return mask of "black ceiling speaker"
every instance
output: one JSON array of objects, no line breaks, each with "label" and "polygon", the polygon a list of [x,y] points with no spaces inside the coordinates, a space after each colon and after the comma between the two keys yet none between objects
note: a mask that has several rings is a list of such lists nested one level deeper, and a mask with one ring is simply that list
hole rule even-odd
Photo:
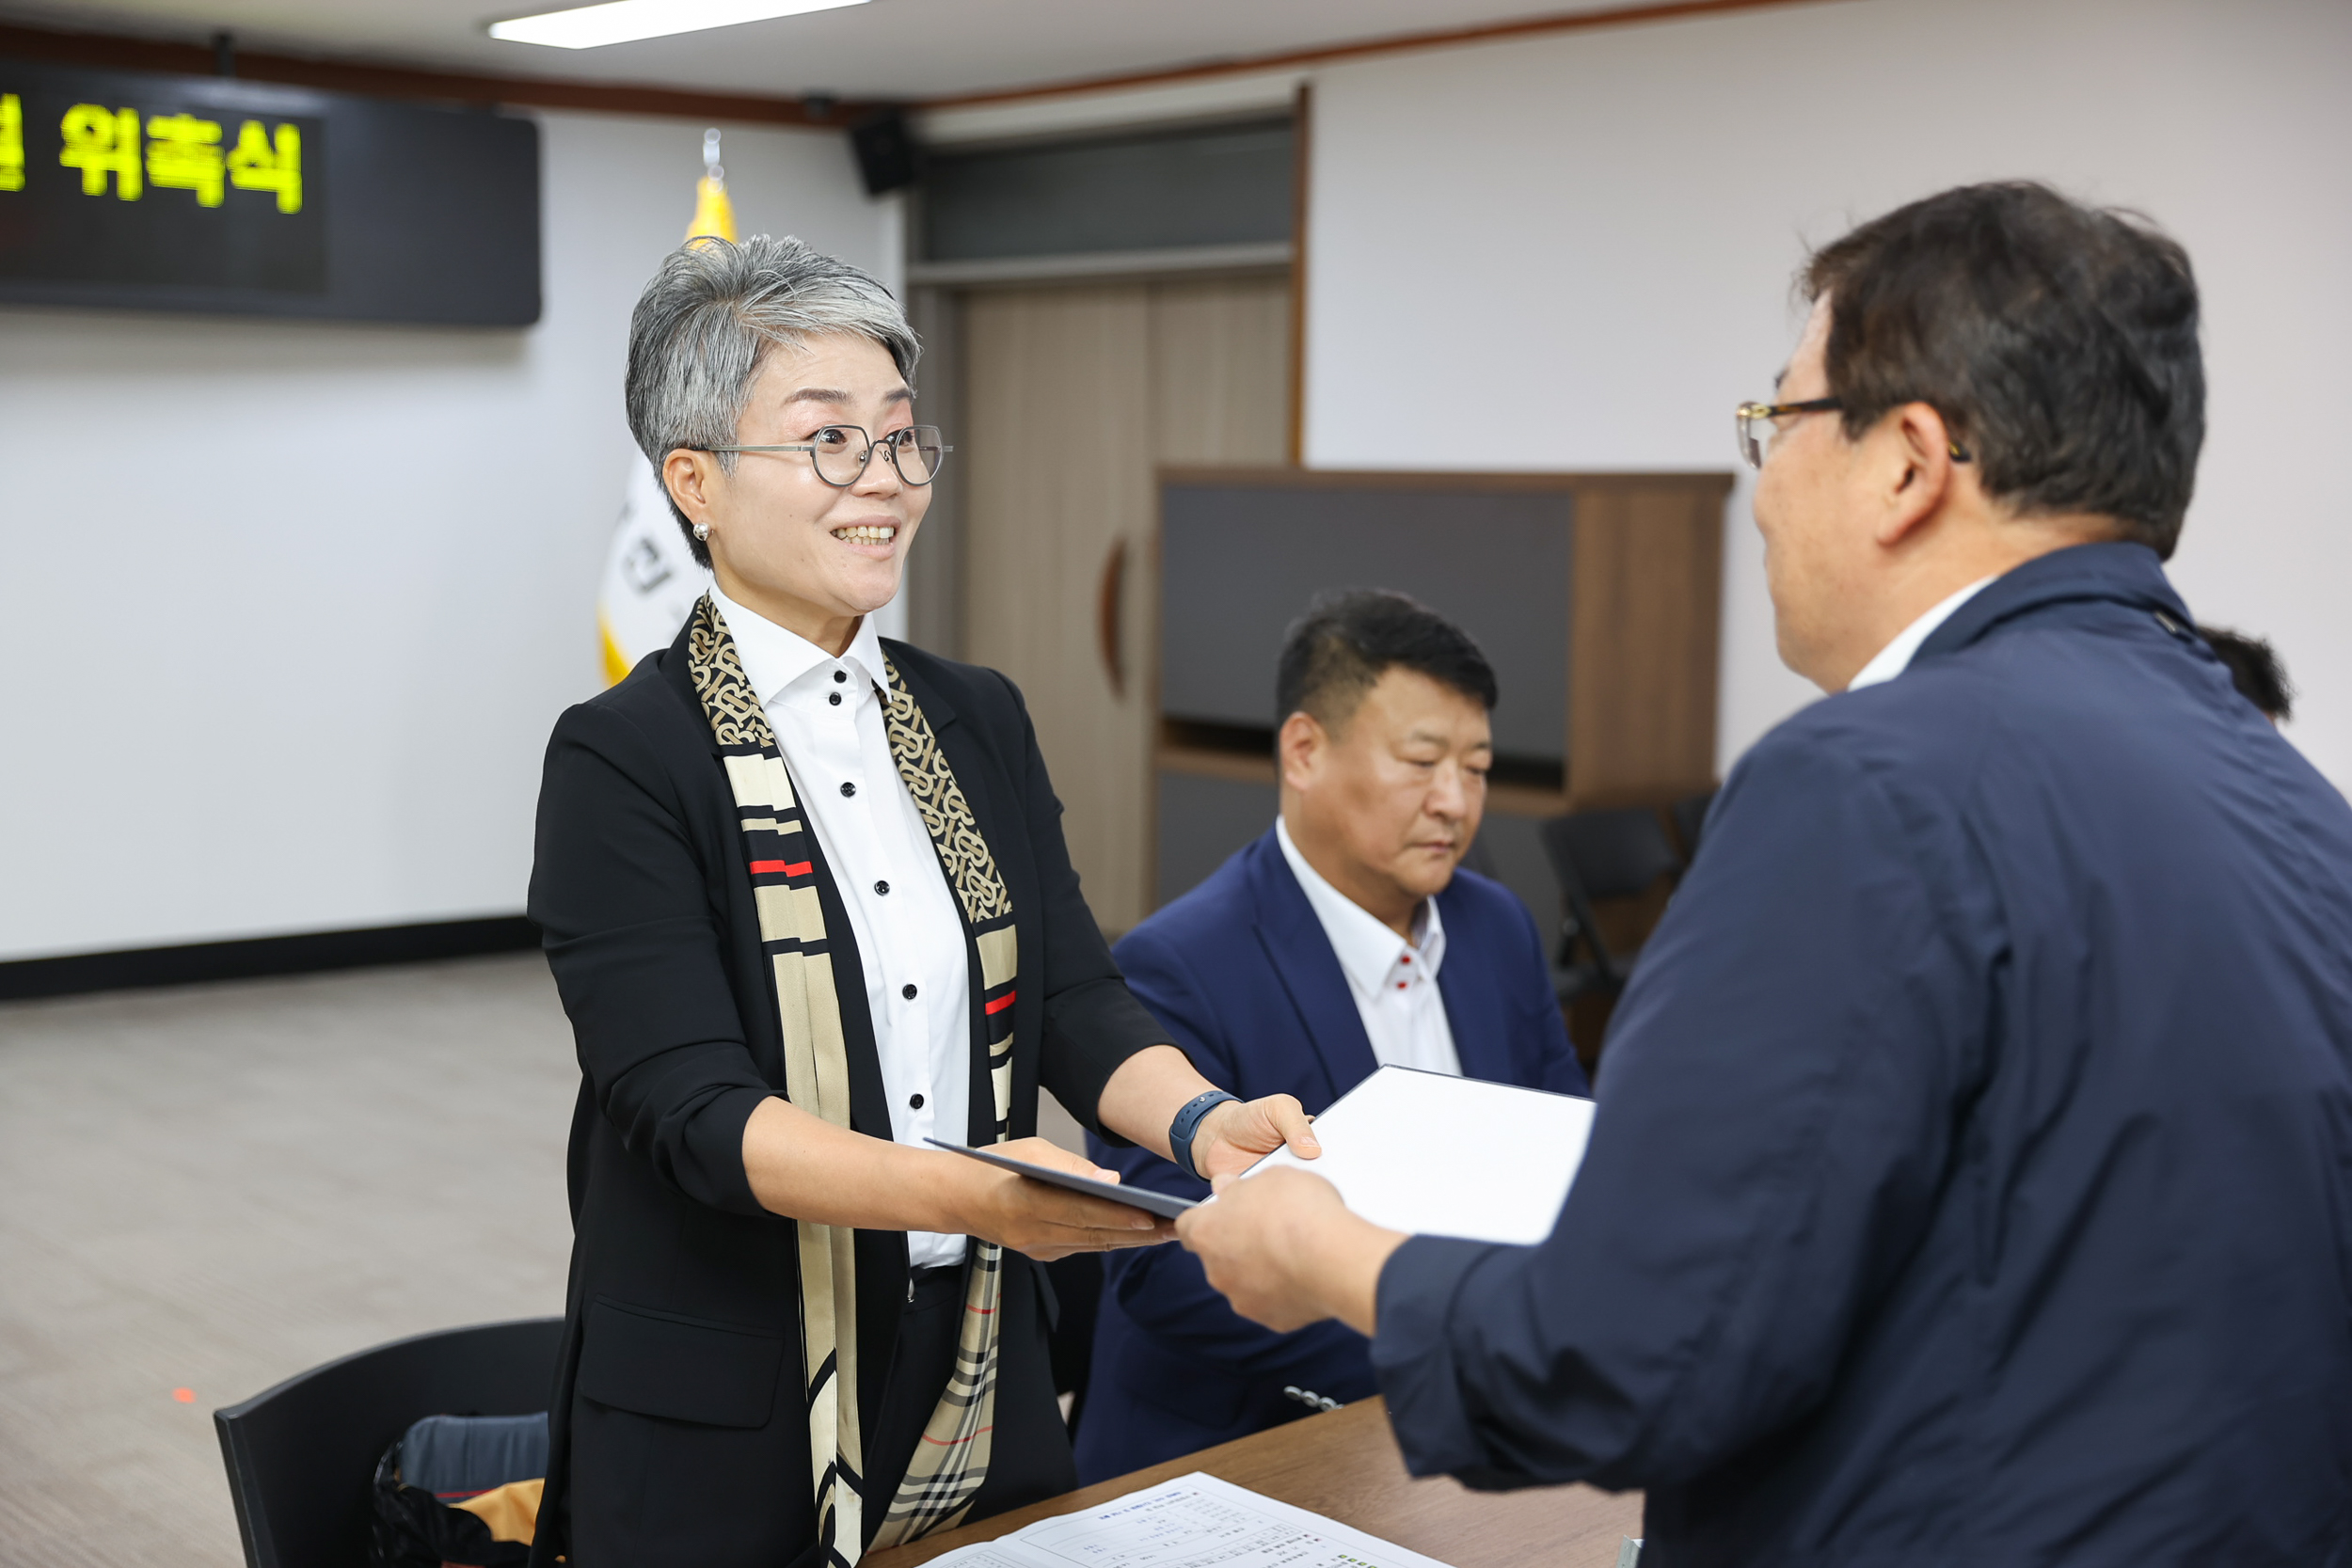
[{"label": "black ceiling speaker", "polygon": [[851,125],[850,135],[866,191],[870,196],[879,196],[914,184],[919,176],[919,156],[904,114],[893,108],[871,115]]}]

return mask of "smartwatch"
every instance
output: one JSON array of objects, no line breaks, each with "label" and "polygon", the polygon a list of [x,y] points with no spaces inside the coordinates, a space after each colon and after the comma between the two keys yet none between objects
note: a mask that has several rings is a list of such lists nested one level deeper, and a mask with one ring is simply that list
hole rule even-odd
[{"label": "smartwatch", "polygon": [[1224,1090],[1216,1089],[1206,1092],[1186,1102],[1174,1117],[1169,1129],[1169,1141],[1174,1163],[1187,1174],[1199,1180],[1208,1180],[1193,1164],[1192,1145],[1201,1120],[1211,1110],[1225,1102],[1237,1101],[1239,1097]]}]

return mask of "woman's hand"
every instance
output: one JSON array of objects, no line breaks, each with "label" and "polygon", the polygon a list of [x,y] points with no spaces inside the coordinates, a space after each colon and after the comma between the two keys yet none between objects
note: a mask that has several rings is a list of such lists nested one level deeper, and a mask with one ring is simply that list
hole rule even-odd
[{"label": "woman's hand", "polygon": [[[960,1156],[944,1156],[971,1170],[962,1205],[965,1231],[1045,1262],[1078,1252],[1157,1244],[1174,1239],[1174,1226],[1144,1211],[1015,1175]],[[1117,1183],[1120,1176],[1041,1138],[1033,1137],[992,1146],[989,1152],[1068,1173]]]},{"label": "woman's hand", "polygon": [[1228,1101],[1215,1106],[1197,1128],[1191,1148],[1196,1168],[1205,1178],[1239,1174],[1265,1155],[1286,1145],[1302,1159],[1318,1158],[1321,1148],[1300,1102],[1292,1095],[1280,1094],[1247,1101]]},{"label": "woman's hand", "polygon": [[[744,1163],[754,1195],[767,1211],[810,1223],[863,1228],[971,1234],[1046,1260],[1078,1251],[1153,1244],[1173,1239],[1174,1228],[1145,1211],[1032,1180],[955,1153],[898,1144],[825,1123],[777,1096],[756,1106],[744,1128]],[[1024,1162],[1113,1181],[1119,1177],[1041,1139],[1030,1138],[995,1146],[992,1151]]]},{"label": "woman's hand", "polygon": [[[1169,1141],[1170,1125],[1178,1111],[1201,1093],[1216,1088],[1175,1046],[1161,1044],[1136,1053],[1120,1065],[1101,1092],[1097,1110],[1103,1125],[1163,1157],[1173,1158]],[[1300,1158],[1314,1159],[1321,1151],[1298,1100],[1287,1094],[1216,1105],[1196,1127],[1191,1149],[1196,1168],[1206,1177],[1237,1173],[1286,1142]]]}]

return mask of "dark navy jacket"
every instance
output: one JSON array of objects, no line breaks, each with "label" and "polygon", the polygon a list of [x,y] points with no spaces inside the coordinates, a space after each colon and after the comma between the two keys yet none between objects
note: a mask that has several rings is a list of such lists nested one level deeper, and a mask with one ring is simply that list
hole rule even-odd
[{"label": "dark navy jacket", "polygon": [[[1114,950],[1132,990],[1208,1079],[1248,1099],[1287,1092],[1316,1115],[1377,1068],[1346,977],[1270,829],[1200,885],[1139,925]],[[1106,1254],[1106,1279],[1076,1450],[1081,1481],[1102,1480],[1257,1431],[1308,1412],[1281,1391],[1291,1384],[1345,1402],[1375,1392],[1365,1338],[1337,1323],[1280,1335],[1241,1319],[1206,1282],[1200,1260],[1174,1244]],[[1438,984],[1465,1075],[1581,1095],[1588,1088],[1565,1035],[1539,935],[1523,904],[1498,883],[1464,870],[1436,900],[1447,942]],[[1094,1139],[1094,1160],[1121,1169],[1123,1181],[1188,1196],[1205,1196],[1208,1189],[1159,1157],[1136,1148],[1113,1149]]]},{"label": "dark navy jacket", "polygon": [[1416,1238],[1383,1271],[1374,1357],[1409,1466],[1493,1487],[1576,1479],[1647,1490],[1645,1568],[1755,1564],[2144,1568],[2155,1564],[2344,1564],[2352,1549],[2352,807],[2233,689],[2146,547],[2073,547],[2018,567],[1963,606],[1894,682],[1821,701],[1772,731],[1732,772],[1697,857],[1616,1010],[1588,1156],[1550,1240],[1524,1250]]}]

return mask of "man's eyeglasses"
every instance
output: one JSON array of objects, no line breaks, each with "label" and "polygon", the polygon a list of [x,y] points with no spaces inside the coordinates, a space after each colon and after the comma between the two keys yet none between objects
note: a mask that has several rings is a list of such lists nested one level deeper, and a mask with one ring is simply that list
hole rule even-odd
[{"label": "man's eyeglasses", "polygon": [[945,445],[938,426],[912,425],[874,439],[861,426],[834,424],[816,431],[807,442],[774,445],[733,445],[693,449],[716,453],[757,453],[809,452],[818,476],[832,487],[846,488],[858,483],[877,448],[882,449],[903,482],[914,486],[928,485],[935,479],[951,447]]},{"label": "man's eyeglasses", "polygon": [[[1735,413],[1739,449],[1744,461],[1753,468],[1760,468],[1788,421],[1806,414],[1842,410],[1843,400],[1833,397],[1785,404],[1740,403]],[[1954,462],[1965,463],[1973,460],[1970,451],[1955,442],[1949,444],[1950,456]]]}]

